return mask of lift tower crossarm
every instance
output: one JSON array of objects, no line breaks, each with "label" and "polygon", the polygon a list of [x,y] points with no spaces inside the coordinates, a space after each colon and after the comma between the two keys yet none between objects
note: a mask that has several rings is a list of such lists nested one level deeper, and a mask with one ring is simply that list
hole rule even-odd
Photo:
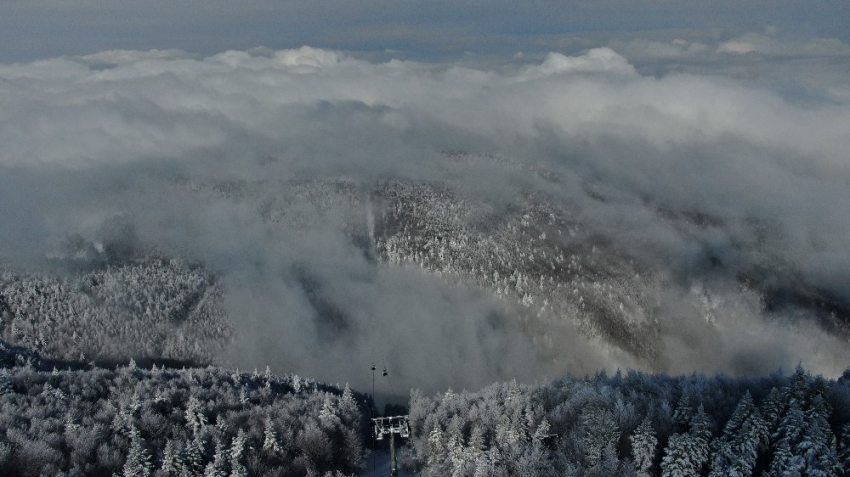
[{"label": "lift tower crossarm", "polygon": [[393,477],[397,477],[398,474],[394,443],[396,434],[402,438],[408,438],[410,435],[408,415],[402,415],[400,416],[381,417],[372,419],[374,429],[374,433],[377,440],[382,440],[386,436],[390,436],[391,464],[391,473]]}]

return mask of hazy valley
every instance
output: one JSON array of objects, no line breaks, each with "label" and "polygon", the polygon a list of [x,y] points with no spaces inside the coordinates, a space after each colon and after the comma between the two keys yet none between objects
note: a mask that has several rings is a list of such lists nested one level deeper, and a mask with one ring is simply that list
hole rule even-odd
[{"label": "hazy valley", "polygon": [[736,36],[578,43],[533,54],[430,62],[404,58],[399,52],[346,52],[321,48],[229,50],[204,57],[178,50],[118,50],[0,65],[0,473],[37,476],[346,475],[367,473],[374,443],[368,419],[382,412],[410,417],[398,456],[403,472],[437,476],[849,475],[850,469],[850,229],[846,65],[850,49],[838,39],[780,40],[777,32]]}]

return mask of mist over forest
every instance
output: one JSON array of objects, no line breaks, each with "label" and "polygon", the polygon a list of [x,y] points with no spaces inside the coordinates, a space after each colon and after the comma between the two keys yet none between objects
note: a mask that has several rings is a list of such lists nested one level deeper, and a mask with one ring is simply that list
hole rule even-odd
[{"label": "mist over forest", "polygon": [[[484,452],[459,463],[434,448],[497,448],[506,454],[578,476],[661,470],[661,450],[637,463],[630,436],[651,431],[661,449],[686,435],[734,441],[737,428],[721,433],[739,400],[765,442],[749,469],[771,469],[783,416],[812,415],[811,433],[830,428],[832,454],[844,441],[847,366],[850,361],[850,162],[850,91],[846,79],[850,46],[838,39],[783,37],[770,28],[727,36],[662,39],[617,37],[602,45],[573,41],[547,52],[413,59],[390,49],[381,52],[309,47],[282,49],[258,47],[203,55],[178,49],[112,50],[0,63],[0,345],[11,350],[0,384],[23,410],[24,399],[57,400],[81,379],[135,389],[136,399],[66,401],[66,421],[75,426],[92,402],[106,409],[84,426],[115,426],[109,446],[164,465],[166,452],[201,455],[186,473],[211,467],[259,473],[354,472],[362,463],[363,412],[376,404],[410,404],[414,431],[408,465],[431,473],[478,473]],[[616,421],[617,434],[600,437],[590,458],[577,443],[541,451],[552,424],[562,442],[584,442],[585,419]],[[23,432],[0,446],[0,463],[22,471],[45,450]],[[78,457],[50,454],[51,470],[86,466],[98,451],[97,472],[129,472],[117,455],[91,449]],[[235,428],[255,424],[241,439],[268,442],[262,453],[215,458],[221,448],[242,449]],[[493,399],[511,419],[506,424],[468,409]],[[555,395],[591,404],[597,414],[561,409]],[[645,380],[659,392],[634,397],[632,412],[618,407]],[[188,396],[217,385],[223,393],[190,406]],[[291,428],[292,447],[277,451],[277,433]],[[44,373],[52,366],[86,370],[53,378]],[[373,391],[373,364],[388,374]],[[757,420],[774,404],[781,407],[767,424]],[[346,455],[315,453],[331,442]],[[295,423],[297,413],[317,414],[315,422]],[[211,422],[192,427],[197,411]],[[717,389],[711,399],[693,389]],[[156,413],[172,417],[155,427]],[[707,406],[699,412],[683,396]]]},{"label": "mist over forest", "polygon": [[[335,382],[369,383],[368,364],[386,361],[401,386],[426,389],[477,388],[500,379],[540,380],[567,372],[581,374],[625,368],[677,373],[700,371],[750,375],[803,364],[815,372],[838,376],[847,363],[848,262],[846,134],[848,111],[841,83],[806,92],[808,100],[772,86],[768,73],[753,79],[686,72],[649,76],[612,48],[596,48],[574,57],[552,52],[540,61],[485,68],[400,61],[366,61],[344,53],[305,47],[293,50],[230,51],[200,59],[178,51],[115,51],[2,66],[5,112],[1,129],[3,258],[9,271],[50,274],[72,280],[87,268],[120,267],[155,254],[201,267],[216,288],[222,322],[234,332],[214,359],[247,368],[269,366]],[[723,43],[713,56],[724,59],[735,43]],[[801,74],[799,90],[812,87]]]}]

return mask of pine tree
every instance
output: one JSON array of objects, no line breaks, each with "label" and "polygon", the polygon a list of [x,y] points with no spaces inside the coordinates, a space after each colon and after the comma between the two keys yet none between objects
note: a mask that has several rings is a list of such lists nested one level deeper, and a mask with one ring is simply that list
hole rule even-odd
[{"label": "pine tree", "polygon": [[694,413],[694,409],[689,397],[683,393],[673,413],[673,420],[678,430],[683,431],[687,428],[693,417]]},{"label": "pine tree", "polygon": [[700,476],[703,468],[707,464],[709,456],[709,444],[711,437],[711,424],[710,419],[705,413],[701,405],[691,420],[689,432],[682,434],[675,434],[671,436],[661,465],[662,477]]},{"label": "pine tree", "polygon": [[216,441],[215,450],[213,461],[208,463],[204,470],[204,477],[227,477],[227,468],[228,464],[227,454],[223,445],[220,441]]},{"label": "pine tree", "polygon": [[688,458],[689,444],[687,435],[678,434],[674,434],[670,436],[661,465],[661,477],[686,477],[698,475],[691,466]]},{"label": "pine tree", "polygon": [[607,477],[617,475],[621,475],[619,461],[612,445],[608,445],[603,453],[603,455],[599,462],[593,467],[587,471],[586,476],[589,477]]},{"label": "pine tree", "polygon": [[782,440],[778,442],[774,451],[774,457],[769,470],[764,475],[768,477],[802,476],[802,472],[803,464],[802,459],[794,455],[793,450],[787,441]]},{"label": "pine tree", "polygon": [[194,435],[198,435],[199,431],[206,425],[207,421],[202,409],[200,401],[193,396],[188,399],[185,411],[185,417],[187,425]]},{"label": "pine tree", "polygon": [[231,444],[230,453],[231,477],[242,477],[247,476],[247,470],[242,462],[246,451],[250,449],[248,442],[248,437],[244,430],[240,429]]},{"label": "pine tree", "polygon": [[350,387],[347,382],[346,384],[339,404],[340,417],[345,424],[350,425],[358,421],[359,419],[359,410]]},{"label": "pine tree", "polygon": [[[13,391],[11,380],[6,375],[0,374],[0,396],[7,394],[11,394]],[[6,370],[0,370],[1,373]]]},{"label": "pine tree", "polygon": [[700,405],[692,420],[689,433],[694,438],[692,443],[696,466],[700,471],[707,463],[709,458],[710,450],[709,445],[712,437],[711,432],[712,423],[710,417],[706,414],[702,405]]},{"label": "pine tree", "polygon": [[768,475],[777,477],[797,473],[801,473],[804,467],[804,463],[801,457],[795,454],[795,448],[801,440],[806,424],[804,414],[797,399],[792,399],[785,415],[781,421],[774,437],[775,449]]},{"label": "pine tree", "polygon": [[840,439],[838,443],[838,461],[841,468],[842,475],[846,476],[850,476],[850,424],[844,424],[841,429],[840,435]]},{"label": "pine tree", "polygon": [[433,427],[429,434],[428,443],[428,466],[432,468],[437,469],[441,467],[443,462],[444,456],[447,449],[445,444],[442,430],[439,424],[435,422]]},{"label": "pine tree", "polygon": [[149,477],[151,473],[151,458],[145,446],[145,442],[134,427],[131,433],[131,442],[126,461],[123,470],[124,477]]},{"label": "pine tree", "polygon": [[132,410],[128,407],[122,406],[115,415],[112,422],[112,431],[126,437],[131,437],[134,427],[134,418]]},{"label": "pine tree", "polygon": [[611,411],[601,406],[591,406],[584,409],[579,417],[581,433],[579,439],[585,465],[589,467],[595,466],[603,457],[606,447],[610,446],[616,446],[620,434],[619,429]]},{"label": "pine tree", "polygon": [[789,401],[796,401],[801,407],[805,404],[808,393],[809,394],[811,378],[799,364],[790,379],[789,387],[788,391],[789,395]]},{"label": "pine tree", "polygon": [[272,422],[270,418],[267,418],[265,422],[264,429],[264,437],[263,450],[269,453],[278,454],[282,452],[282,448],[279,443],[276,433],[273,428]]},{"label": "pine tree", "polygon": [[240,391],[239,400],[243,407],[243,408],[249,405],[250,403],[247,386],[246,385],[242,385],[241,387],[240,385]]},{"label": "pine tree", "polygon": [[550,475],[549,456],[547,450],[542,445],[531,443],[533,444],[525,446],[518,459],[512,463],[515,470],[512,474],[520,477],[543,477]]},{"label": "pine tree", "polygon": [[188,444],[185,450],[184,462],[187,469],[194,475],[200,474],[204,467],[204,444],[199,435],[196,435]]},{"label": "pine tree", "polygon": [[[755,463],[757,442],[751,444],[746,438],[744,427],[756,410],[748,390],[736,407],[732,415],[724,427],[723,434],[712,442],[713,455],[711,459],[710,477],[721,477],[729,475],[733,468],[741,470],[742,464],[747,463],[746,467],[752,468]],[[752,459],[752,465],[748,464]]]},{"label": "pine tree", "polygon": [[544,440],[548,437],[551,429],[549,422],[544,418],[536,429],[532,438],[533,441],[537,443],[542,444]]},{"label": "pine tree", "polygon": [[766,423],[757,409],[748,418],[743,424],[739,433],[733,441],[734,454],[736,458],[732,462],[730,473],[734,473],[737,475],[751,475],[755,468],[760,451],[765,448],[769,440],[769,434]]},{"label": "pine tree", "polygon": [[481,426],[474,426],[472,430],[467,448],[468,457],[467,458],[477,470],[482,461],[486,461],[486,453],[484,432]]},{"label": "pine tree", "polygon": [[168,477],[178,476],[183,465],[182,459],[177,451],[176,444],[172,439],[168,439],[165,445],[162,462],[160,466],[161,475]]},{"label": "pine tree", "polygon": [[806,427],[803,433],[802,439],[795,447],[795,452],[805,460],[805,471],[807,475],[816,476],[823,476],[836,475],[839,469],[839,464],[836,449],[834,435],[829,426],[828,419],[831,412],[828,405],[824,400],[821,393],[816,393],[811,401],[810,407],[806,412]]},{"label": "pine tree", "polygon": [[448,460],[451,465],[451,471],[450,475],[453,477],[462,477],[465,473],[465,468],[467,464],[467,454],[465,451],[460,433],[460,429],[457,425],[450,429],[448,443],[447,442],[448,456]]},{"label": "pine tree", "polygon": [[653,475],[651,470],[654,460],[657,448],[658,440],[648,415],[635,430],[630,439],[632,447],[632,454],[637,472],[640,477]]},{"label": "pine tree", "polygon": [[737,434],[744,422],[752,413],[755,409],[751,394],[748,390],[741,399],[735,409],[732,415],[724,427],[722,438],[730,443]]},{"label": "pine tree", "polygon": [[723,477],[729,475],[729,470],[735,457],[736,457],[732,442],[722,438],[718,437],[712,443],[713,454],[711,458],[709,477]]},{"label": "pine tree", "polygon": [[330,428],[336,425],[339,421],[339,420],[336,414],[336,407],[331,397],[331,393],[325,393],[325,395],[319,415],[319,420],[325,428]]},{"label": "pine tree", "polygon": [[772,388],[770,392],[763,402],[760,407],[760,412],[771,435],[776,433],[780,422],[786,410],[786,405],[782,394],[777,388]]}]

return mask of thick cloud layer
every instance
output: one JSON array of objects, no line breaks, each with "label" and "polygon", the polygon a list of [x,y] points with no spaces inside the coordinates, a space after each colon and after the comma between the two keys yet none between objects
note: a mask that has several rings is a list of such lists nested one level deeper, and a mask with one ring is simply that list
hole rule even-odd
[{"label": "thick cloud layer", "polygon": [[[838,40],[814,45],[833,62],[809,58],[822,72],[794,77],[809,94],[797,95],[758,74],[706,75],[698,72],[645,75],[615,49],[646,58],[704,55],[692,65],[726,61],[718,71],[731,71],[737,64],[726,55],[783,55],[781,47],[759,35],[710,46],[623,43],[573,56],[550,53],[541,62],[486,69],[402,61],[371,62],[322,49],[228,51],[199,60],[179,51],[109,51],[82,57],[64,57],[0,67],[0,252],[6,261],[32,265],[70,232],[94,239],[103,221],[120,214],[131,218],[141,242],[199,261],[219,273],[227,288],[226,305],[241,334],[232,359],[241,366],[272,366],[325,379],[368,384],[368,362],[386,360],[400,387],[476,387],[498,378],[538,379],[562,371],[585,372],[637,364],[631,358],[571,333],[562,333],[562,354],[543,358],[508,308],[485,293],[408,270],[378,267],[347,237],[345,207],[324,209],[311,200],[287,202],[287,213],[304,220],[275,222],[263,216],[263,203],[273,208],[284,186],[303,179],[344,177],[358,185],[389,177],[454,185],[484,201],[512,203],[515,190],[538,191],[574,205],[586,223],[671,277],[672,286],[657,305],[663,318],[664,370],[754,372],[803,362],[816,371],[837,374],[846,365],[850,350],[842,338],[830,336],[810,320],[785,315],[766,322],[756,302],[735,291],[737,275],[767,262],[841,302],[850,302],[850,200],[847,193],[850,182],[850,97],[842,80],[828,80],[849,48]],[[709,330],[682,295],[712,288],[715,323]],[[467,151],[493,158],[493,163],[454,169],[445,151]],[[710,217],[709,226],[678,231],[665,216],[668,212]],[[704,262],[709,255],[723,264],[723,277],[715,277]],[[528,170],[549,170],[557,180],[528,179]],[[789,50],[794,57],[811,50],[802,43]],[[339,322],[316,320],[317,315],[344,317]],[[774,59],[770,71],[781,71],[784,63]]]}]

